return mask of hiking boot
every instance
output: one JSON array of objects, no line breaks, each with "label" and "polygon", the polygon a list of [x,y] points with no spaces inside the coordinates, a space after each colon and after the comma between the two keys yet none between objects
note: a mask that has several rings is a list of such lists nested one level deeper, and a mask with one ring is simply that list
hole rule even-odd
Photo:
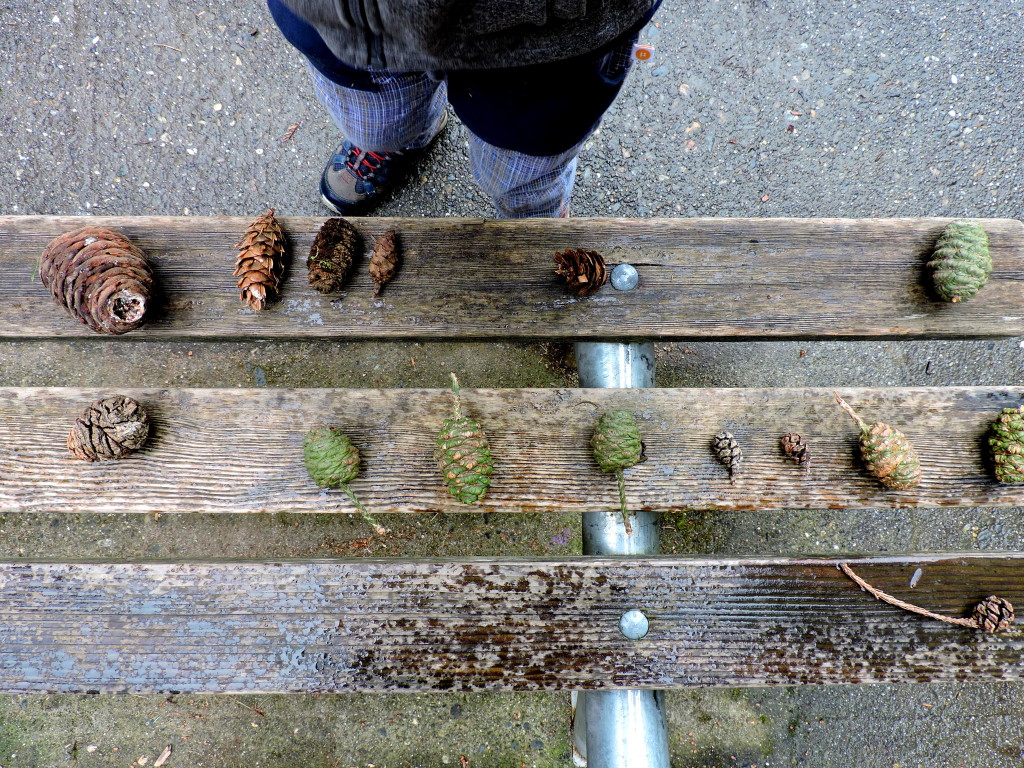
[{"label": "hiking boot", "polygon": [[[374,205],[395,187],[426,147],[392,152],[369,152],[355,146],[346,139],[337,149],[323,171],[320,182],[321,199],[325,206],[338,214],[350,214]],[[447,124],[447,115],[443,115],[436,137]]]}]

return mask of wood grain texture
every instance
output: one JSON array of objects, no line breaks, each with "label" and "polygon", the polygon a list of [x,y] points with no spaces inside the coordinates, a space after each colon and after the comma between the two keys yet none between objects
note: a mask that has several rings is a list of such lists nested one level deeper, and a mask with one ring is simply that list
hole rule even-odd
[{"label": "wood grain texture", "polygon": [[[23,511],[109,512],[353,512],[342,492],[321,490],[308,479],[302,457],[302,436],[314,426],[335,425],[348,434],[363,455],[363,472],[351,486],[370,512],[555,512],[617,509],[615,477],[599,472],[588,445],[599,413],[623,408],[636,414],[649,459],[624,471],[630,508],[665,511],[896,507],[961,505],[1024,506],[1024,486],[996,483],[982,446],[990,423],[1002,409],[1024,403],[1024,388],[839,389],[868,422],[882,420],[905,432],[922,457],[923,481],[918,488],[900,492],[885,490],[860,467],[856,427],[826,389],[463,390],[463,410],[484,425],[496,460],[491,489],[482,502],[469,508],[454,501],[443,488],[432,454],[440,422],[451,412],[451,395],[445,390],[214,389],[100,391],[56,388],[0,388],[0,420],[6,437],[0,444],[0,513]],[[78,413],[93,399],[123,393],[139,400],[151,415],[152,439],[145,449],[119,462],[90,463],[70,458],[64,437]],[[734,433],[745,454],[734,486],[711,452],[711,438],[722,429]],[[803,434],[813,457],[810,475],[781,456],[778,438],[789,430]]]},{"label": "wood grain texture", "polygon": [[[321,296],[308,287],[304,262],[322,218],[281,218],[293,253],[280,302],[257,314],[240,306],[233,276],[234,244],[249,222],[240,218],[160,217],[0,217],[0,338],[89,337],[91,333],[56,307],[35,274],[39,255],[50,238],[88,222],[114,227],[131,237],[152,259],[162,291],[150,320],[129,338],[502,338],[506,339],[571,338],[741,339],[746,338],[973,338],[1024,335],[1024,225],[1015,220],[982,220],[991,240],[994,271],[988,285],[970,302],[950,306],[928,295],[924,266],[947,219],[800,220],[796,219],[618,219],[526,220],[353,218],[368,251],[375,237],[396,229],[404,258],[399,275],[374,299],[365,256],[347,287],[337,296]],[[570,296],[554,271],[553,253],[571,246],[601,251],[610,264],[630,262],[640,271],[640,287],[622,293],[608,286],[584,301]]]},{"label": "wood grain texture", "polygon": [[[255,692],[620,688],[679,688],[693,686],[1023,680],[1024,634],[1019,625],[995,635],[936,622],[876,601],[839,572],[833,560],[693,560],[664,558],[557,561],[474,560],[455,562],[358,561],[259,563],[142,564],[0,564],[0,692]],[[854,561],[857,572],[877,586],[939,613],[964,617],[978,601],[993,592],[1024,606],[1024,554],[1002,556],[927,556]],[[625,639],[617,629],[620,615],[633,607],[643,610],[650,620],[650,633],[638,642]],[[908,584],[918,568],[923,572],[913,590]]]}]

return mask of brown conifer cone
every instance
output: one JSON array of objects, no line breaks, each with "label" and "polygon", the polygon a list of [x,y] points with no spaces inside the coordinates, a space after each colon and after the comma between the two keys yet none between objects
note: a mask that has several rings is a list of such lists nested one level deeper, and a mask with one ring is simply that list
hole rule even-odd
[{"label": "brown conifer cone", "polygon": [[395,275],[400,265],[401,257],[396,240],[396,232],[392,230],[387,232],[375,241],[369,268],[370,276],[375,285],[373,296],[377,296],[384,284],[390,281]]},{"label": "brown conifer cone", "polygon": [[319,230],[313,242],[307,262],[307,266],[310,285],[318,292],[324,294],[334,293],[340,290],[354,261],[359,243],[359,234],[355,227],[343,218],[337,217],[326,220]]},{"label": "brown conifer cone", "polygon": [[595,292],[608,281],[608,273],[604,257],[596,251],[579,249],[568,249],[555,254],[554,259],[558,266],[555,271],[557,275],[563,276],[566,280],[570,289],[580,297],[585,297]]},{"label": "brown conifer cone", "polygon": [[122,458],[143,446],[149,436],[149,419],[147,413],[137,401],[123,394],[92,402],[78,418],[67,437],[68,450],[77,458],[92,461]]},{"label": "brown conifer cone", "polygon": [[153,289],[153,273],[145,255],[120,232],[96,226],[87,226],[56,237],[46,246],[40,261],[40,278],[42,283],[70,314],[96,332],[122,335],[142,324]]},{"label": "brown conifer cone", "polygon": [[281,227],[275,216],[275,209],[270,209],[252,222],[239,242],[235,246],[239,251],[233,275],[239,278],[237,285],[241,302],[255,311],[260,311],[277,296],[284,269],[285,238]]}]

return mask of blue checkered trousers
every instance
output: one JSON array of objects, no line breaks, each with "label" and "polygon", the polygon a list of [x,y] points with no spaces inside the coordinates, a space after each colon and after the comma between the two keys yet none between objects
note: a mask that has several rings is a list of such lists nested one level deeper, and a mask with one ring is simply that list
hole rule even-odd
[{"label": "blue checkered trousers", "polygon": [[500,70],[455,71],[440,73],[355,70],[336,59],[316,33],[278,0],[267,0],[273,16],[285,37],[309,59],[315,93],[343,134],[351,143],[365,151],[386,152],[425,148],[443,128],[448,103],[470,131],[469,158],[474,179],[493,202],[497,218],[559,217],[568,215],[579,152],[618,93],[630,67],[632,49],[639,33],[639,27],[593,54],[548,64]]}]

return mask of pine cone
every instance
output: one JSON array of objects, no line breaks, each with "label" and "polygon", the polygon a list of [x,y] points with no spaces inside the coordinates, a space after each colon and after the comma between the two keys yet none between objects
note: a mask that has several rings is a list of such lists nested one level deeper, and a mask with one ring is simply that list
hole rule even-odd
[{"label": "pine cone", "polygon": [[1018,409],[1008,408],[1003,410],[1001,414],[991,427],[989,443],[993,458],[996,476],[1000,483],[1024,483],[1024,405]]},{"label": "pine cone", "polygon": [[807,445],[802,436],[797,433],[786,433],[780,440],[780,446],[785,455],[804,467],[805,473],[810,471],[810,453]]},{"label": "pine cone", "polygon": [[959,220],[948,225],[939,236],[933,255],[933,260],[927,263],[931,270],[935,292],[942,300],[956,303],[968,300],[975,296],[988,280],[993,268],[993,264],[989,251],[988,235],[980,225],[966,220]]},{"label": "pine cone", "polygon": [[734,437],[731,433],[724,431],[715,435],[712,445],[716,458],[728,469],[731,484],[736,484],[735,475],[743,458],[742,450]]},{"label": "pine cone", "polygon": [[400,253],[397,247],[395,231],[389,231],[375,241],[369,268],[370,276],[375,285],[373,296],[377,296],[384,284],[390,281],[396,275],[400,262]]},{"label": "pine cone", "polygon": [[122,334],[141,325],[153,290],[153,272],[143,253],[120,232],[96,226],[87,226],[56,237],[46,247],[41,257],[40,274],[42,283],[68,312],[97,333]]},{"label": "pine cone", "polygon": [[335,427],[326,427],[310,431],[304,438],[303,451],[306,468],[310,477],[318,486],[326,488],[339,488],[349,483],[358,476],[360,469],[360,456],[358,450],[341,430]]},{"label": "pine cone", "polygon": [[332,218],[323,223],[314,240],[307,263],[310,285],[317,291],[324,294],[334,293],[340,290],[354,261],[359,245],[359,232],[344,218]]},{"label": "pine cone", "polygon": [[628,535],[633,534],[627,507],[625,493],[624,469],[635,465],[645,460],[644,447],[637,422],[632,413],[621,410],[603,413],[599,418],[590,443],[595,460],[603,472],[615,472],[617,478],[621,509],[625,530]]},{"label": "pine cone", "polygon": [[118,395],[94,402],[78,417],[67,438],[67,448],[77,458],[92,461],[122,458],[144,446],[149,434],[149,417],[140,404],[130,397]]},{"label": "pine cone", "polygon": [[449,493],[462,503],[473,504],[483,498],[490,486],[493,462],[486,434],[479,423],[462,414],[458,380],[452,373],[452,389],[454,396],[454,409],[452,417],[445,419],[438,434],[434,457],[444,478]]},{"label": "pine cone", "polygon": [[277,295],[284,268],[285,238],[281,227],[275,216],[275,209],[268,209],[265,213],[251,223],[243,236],[235,246],[239,251],[233,275],[239,278],[237,285],[241,302],[255,311],[260,311]]},{"label": "pine cone", "polygon": [[861,456],[868,472],[877,478],[884,487],[893,490],[907,490],[917,486],[921,479],[921,467],[919,458],[911,443],[905,435],[888,424],[877,422],[869,427],[838,394],[833,394],[842,408],[856,421],[860,429],[860,440]]},{"label": "pine cone", "polygon": [[1011,625],[1015,618],[1013,606],[1010,602],[993,594],[980,602],[974,609],[972,617],[977,626],[987,632],[998,632],[1006,629]]},{"label": "pine cone", "polygon": [[602,255],[596,251],[579,249],[568,249],[555,254],[554,259],[558,266],[555,273],[564,277],[570,289],[581,297],[587,296],[595,292],[607,282],[608,274],[605,261]]}]

